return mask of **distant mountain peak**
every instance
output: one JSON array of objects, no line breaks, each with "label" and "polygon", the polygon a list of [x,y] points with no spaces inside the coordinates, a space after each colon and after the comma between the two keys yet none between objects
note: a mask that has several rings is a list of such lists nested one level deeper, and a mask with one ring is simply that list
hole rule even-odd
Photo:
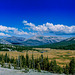
[{"label": "distant mountain peak", "polygon": [[69,38],[65,41],[75,41],[75,37],[70,37],[72,38]]},{"label": "distant mountain peak", "polygon": [[26,40],[25,38],[21,37],[11,36],[13,37],[9,37],[3,38],[3,39],[11,43],[20,43]]},{"label": "distant mountain peak", "polygon": [[0,40],[0,44],[11,44],[11,43],[5,40],[1,39]]},{"label": "distant mountain peak", "polygon": [[29,45],[27,44],[32,45],[42,45],[46,44],[59,42],[66,39],[67,38],[53,36],[44,36],[36,35],[38,36],[34,36],[26,40],[25,43],[25,44]]}]

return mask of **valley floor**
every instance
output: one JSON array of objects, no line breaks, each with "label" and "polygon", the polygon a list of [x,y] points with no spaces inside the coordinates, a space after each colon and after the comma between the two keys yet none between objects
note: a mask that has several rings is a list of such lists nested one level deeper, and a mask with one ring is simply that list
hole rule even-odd
[{"label": "valley floor", "polygon": [[[42,53],[44,57],[47,57],[48,55],[49,61],[50,61],[55,59],[58,65],[62,67],[66,65],[67,63],[68,65],[71,59],[73,58],[71,57],[75,57],[75,50],[61,50],[59,49],[55,50],[57,49],[44,48],[36,48],[34,49],[39,50],[39,52],[37,51],[33,51],[34,58],[36,58],[40,56],[41,56]],[[11,59],[13,57],[16,59],[19,55],[23,55],[26,56],[26,51],[24,50],[23,52],[13,51],[0,51],[0,55],[1,54],[5,55],[7,53]],[[32,55],[32,51],[28,51],[29,56],[31,59]]]}]

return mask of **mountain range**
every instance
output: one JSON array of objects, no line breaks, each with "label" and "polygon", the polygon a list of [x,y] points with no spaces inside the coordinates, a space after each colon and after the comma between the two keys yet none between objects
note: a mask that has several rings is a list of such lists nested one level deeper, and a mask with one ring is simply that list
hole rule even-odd
[{"label": "mountain range", "polygon": [[67,38],[53,36],[34,36],[30,38],[26,39],[27,38],[13,36],[11,37],[5,37],[0,39],[0,43],[3,44],[13,44],[18,45],[31,46],[35,46],[42,45],[55,43],[65,40]]},{"label": "mountain range", "polygon": [[35,46],[47,44],[50,44],[62,41],[63,40],[67,38],[53,36],[35,36],[33,37],[32,37],[23,42],[24,43],[29,46]]},{"label": "mountain range", "polygon": [[68,38],[62,41],[55,43],[49,44],[38,46],[36,47],[43,48],[48,48],[61,49],[71,49],[75,50],[75,37],[70,37],[72,38]]},{"label": "mountain range", "polygon": [[24,41],[26,40],[26,39],[22,37],[17,37],[13,36],[11,37],[5,37],[1,39],[8,41],[6,42],[8,42],[12,44],[20,44]]},{"label": "mountain range", "polygon": [[3,39],[0,39],[0,44],[11,44],[11,43]]}]

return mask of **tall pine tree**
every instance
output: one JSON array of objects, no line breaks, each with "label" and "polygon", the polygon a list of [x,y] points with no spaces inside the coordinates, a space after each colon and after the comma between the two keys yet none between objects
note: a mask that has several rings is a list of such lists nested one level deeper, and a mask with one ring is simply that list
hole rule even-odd
[{"label": "tall pine tree", "polygon": [[29,59],[28,52],[26,52],[26,66],[29,67]]},{"label": "tall pine tree", "polygon": [[73,59],[71,60],[69,65],[70,67],[70,72],[71,74],[75,74],[75,58],[71,58]]}]

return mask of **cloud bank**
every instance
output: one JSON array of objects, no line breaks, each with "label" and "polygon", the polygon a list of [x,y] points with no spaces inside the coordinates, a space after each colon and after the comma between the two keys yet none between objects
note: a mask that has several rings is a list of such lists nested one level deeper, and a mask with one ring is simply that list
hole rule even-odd
[{"label": "cloud bank", "polygon": [[[12,35],[20,35],[21,36],[21,35],[27,35],[27,36],[36,35],[38,34],[39,35],[48,33],[49,34],[49,33],[52,33],[56,35],[57,34],[57,35],[75,35],[75,25],[72,25],[72,26],[63,25],[63,24],[57,24],[57,25],[55,25],[53,23],[48,23],[49,22],[46,23],[41,25],[36,25],[30,22],[30,23],[28,21],[25,20],[23,22],[25,29],[19,29],[14,27],[7,27],[7,26],[0,25],[0,36],[7,36],[10,37],[12,33]],[[27,28],[27,29],[26,28]],[[26,29],[26,30],[25,30]]]},{"label": "cloud bank", "polygon": [[8,34],[22,35],[35,35],[37,33],[28,32],[24,31],[21,29],[16,28],[12,27],[8,27],[6,26],[0,25],[0,36],[6,36],[10,37],[11,35]]},{"label": "cloud bank", "polygon": [[36,31],[41,32],[47,32],[52,33],[59,34],[63,35],[61,34],[75,34],[75,25],[71,26],[69,26],[61,24],[53,25],[55,24],[51,23],[46,22],[48,23],[41,25],[37,25],[36,27],[36,25],[32,23],[28,23],[28,22],[24,20],[23,23],[26,27],[28,24],[29,28],[27,29]]}]

